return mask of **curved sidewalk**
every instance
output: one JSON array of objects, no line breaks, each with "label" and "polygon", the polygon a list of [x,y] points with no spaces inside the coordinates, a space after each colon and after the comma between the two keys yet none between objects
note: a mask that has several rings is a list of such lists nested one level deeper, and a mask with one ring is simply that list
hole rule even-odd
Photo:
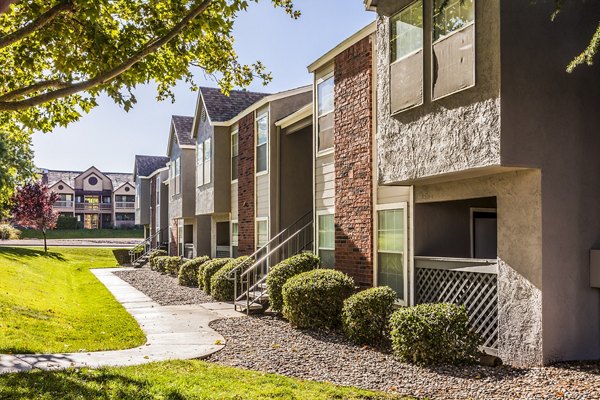
[{"label": "curved sidewalk", "polygon": [[116,276],[111,272],[124,270],[124,268],[94,269],[92,271],[124,307],[137,321],[146,335],[148,341],[143,345],[132,349],[83,353],[0,355],[0,373],[27,371],[34,369],[52,370],[76,367],[128,366],[171,359],[188,359],[203,358],[221,349],[224,343],[224,338],[208,326],[209,322],[218,319],[232,317],[239,317],[244,315],[233,310],[233,305],[225,303],[210,303],[195,305],[161,306],[144,294]]}]

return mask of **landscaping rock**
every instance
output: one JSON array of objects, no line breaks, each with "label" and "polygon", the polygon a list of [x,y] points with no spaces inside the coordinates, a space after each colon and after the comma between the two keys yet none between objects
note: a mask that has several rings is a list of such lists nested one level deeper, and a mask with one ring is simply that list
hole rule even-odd
[{"label": "landscaping rock", "polygon": [[506,366],[488,367],[478,365],[440,366],[426,368],[399,362],[390,355],[376,351],[366,346],[353,345],[337,332],[316,332],[294,329],[286,322],[271,316],[254,317],[213,321],[210,326],[225,337],[226,345],[223,350],[210,356],[207,360],[216,363],[318,381],[327,381],[340,385],[350,385],[365,389],[380,390],[423,398],[442,399],[600,399],[600,362],[578,363],[567,363],[544,368],[518,369]]},{"label": "landscaping rock", "polygon": [[140,268],[142,269],[115,272],[114,274],[145,294],[161,305],[177,305],[198,304],[214,302],[212,298],[201,290],[197,288],[181,286],[178,283],[178,278],[174,277],[151,270],[146,267]]}]

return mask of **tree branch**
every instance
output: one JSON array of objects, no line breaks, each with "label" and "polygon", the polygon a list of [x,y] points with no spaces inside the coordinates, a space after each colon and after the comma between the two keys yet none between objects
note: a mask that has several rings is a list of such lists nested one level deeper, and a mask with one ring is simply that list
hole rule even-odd
[{"label": "tree branch", "polygon": [[104,72],[91,79],[77,83],[70,84],[66,87],[39,95],[26,99],[12,102],[0,101],[0,111],[14,111],[21,110],[39,105],[46,102],[54,100],[87,90],[99,85],[105,84],[122,74],[149,55],[153,53],[176,37],[190,22],[204,12],[213,0],[205,0],[196,7],[191,10],[188,15],[172,28],[168,33],[158,40],[154,39],[150,41],[139,51],[127,60],[114,68]]},{"label": "tree branch", "polygon": [[34,93],[38,91],[52,88],[56,88],[56,89],[68,87],[70,83],[57,80],[49,80],[37,82],[31,85],[8,92],[4,94],[0,95],[0,101],[4,101],[13,100],[17,98],[25,96],[29,94]]},{"label": "tree branch", "polygon": [[11,33],[0,38],[0,49],[10,45],[34,32],[52,21],[59,15],[64,12],[69,12],[73,10],[73,5],[68,1],[63,1],[42,14],[35,20]]}]

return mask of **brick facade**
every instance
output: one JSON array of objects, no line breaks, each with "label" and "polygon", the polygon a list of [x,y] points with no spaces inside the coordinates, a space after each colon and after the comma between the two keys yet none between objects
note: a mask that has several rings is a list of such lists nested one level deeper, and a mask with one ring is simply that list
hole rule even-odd
[{"label": "brick facade", "polygon": [[238,255],[251,255],[255,250],[255,189],[254,184],[255,174],[254,155],[255,151],[254,114],[252,113],[243,117],[239,122],[238,136],[239,140],[238,175],[238,226],[239,232]]},{"label": "brick facade", "polygon": [[373,196],[372,111],[373,107],[372,94],[372,38],[368,37],[336,56],[334,63],[335,96],[334,133],[335,163],[335,262],[336,268],[348,274],[354,278],[357,285],[364,287],[373,286]]}]

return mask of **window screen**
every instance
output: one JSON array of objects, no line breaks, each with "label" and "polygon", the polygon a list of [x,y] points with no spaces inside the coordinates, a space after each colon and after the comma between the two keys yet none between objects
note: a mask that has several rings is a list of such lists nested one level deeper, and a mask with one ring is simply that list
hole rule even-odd
[{"label": "window screen", "polygon": [[335,260],[335,239],[334,214],[330,214],[326,215],[318,215],[318,254],[321,260],[321,265],[326,268],[334,268]]},{"label": "window screen", "polygon": [[471,22],[475,20],[475,9],[474,0],[434,0],[434,33],[433,40],[435,41],[463,27]]},{"label": "window screen", "polygon": [[238,165],[239,143],[239,139],[238,132],[237,130],[232,133],[231,140],[231,177],[232,181],[237,180],[238,178]]},{"label": "window screen", "polygon": [[391,287],[401,299],[405,299],[404,284],[406,275],[404,261],[404,209],[396,209],[392,210],[383,210],[378,212],[377,241],[377,282],[379,286],[385,285]]},{"label": "window screen", "polygon": [[317,84],[318,121],[318,135],[317,139],[318,145],[318,151],[323,151],[332,148],[334,144],[333,140],[334,124],[334,77],[332,75]]},{"label": "window screen", "polygon": [[262,172],[267,170],[268,160],[267,161],[268,155],[267,147],[268,141],[268,114],[265,114],[258,118],[257,123],[257,139],[256,162],[256,173]]},{"label": "window screen", "polygon": [[391,19],[391,35],[390,40],[391,62],[398,60],[414,52],[423,48],[423,2],[420,0],[413,3],[396,14]]}]

